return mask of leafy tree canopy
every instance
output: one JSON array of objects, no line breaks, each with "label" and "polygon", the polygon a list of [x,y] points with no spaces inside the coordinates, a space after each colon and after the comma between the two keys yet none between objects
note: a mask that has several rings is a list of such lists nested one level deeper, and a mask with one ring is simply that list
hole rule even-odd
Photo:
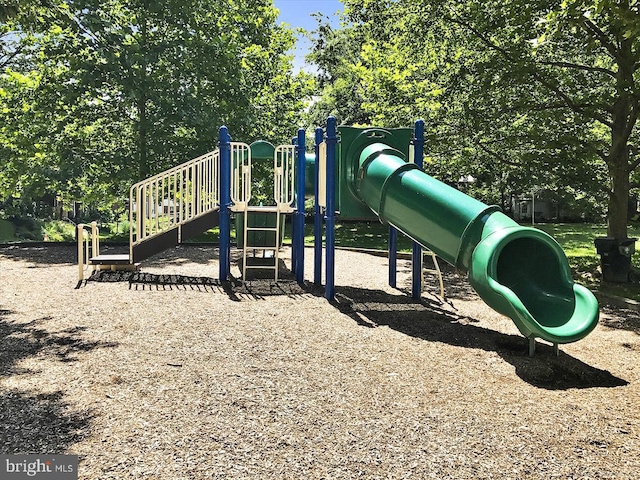
[{"label": "leafy tree canopy", "polygon": [[0,197],[30,198],[48,192],[107,205],[111,199],[125,197],[132,182],[216,148],[218,126],[227,125],[236,139],[249,142],[266,134],[269,141],[282,142],[294,132],[311,82],[306,74],[293,75],[290,50],[296,40],[290,28],[276,23],[278,13],[271,0],[211,0],[155,2],[151,0],[72,0],[22,1],[2,7],[1,53],[0,104],[6,120],[0,128],[0,148],[3,166],[0,176]]},{"label": "leafy tree canopy", "polygon": [[[324,111],[333,111],[345,122],[353,105],[339,102],[334,91],[352,91],[350,98],[360,105],[361,118],[375,124],[392,126],[409,125],[418,117],[427,120],[427,169],[452,183],[463,174],[473,174],[489,199],[495,201],[508,190],[518,193],[543,188],[580,195],[587,191],[597,198],[607,198],[609,235],[619,238],[626,237],[627,201],[639,165],[637,120],[640,100],[640,4],[633,0],[556,1],[543,0],[503,2],[499,1],[393,0],[345,0],[345,30],[336,34],[319,28],[313,58],[317,58],[328,83],[323,97]],[[341,57],[340,70],[323,69],[322,60],[334,52]]]}]

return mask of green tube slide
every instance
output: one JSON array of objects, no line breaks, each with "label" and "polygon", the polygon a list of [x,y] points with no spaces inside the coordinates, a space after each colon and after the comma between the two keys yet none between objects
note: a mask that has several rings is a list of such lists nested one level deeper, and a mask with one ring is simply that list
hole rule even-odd
[{"label": "green tube slide", "polygon": [[555,344],[574,342],[584,337],[594,329],[598,321],[599,311],[597,300],[589,290],[573,282],[565,253],[555,240],[541,230],[521,226],[501,212],[498,207],[486,205],[443,183],[422,172],[415,164],[406,162],[402,153],[379,141],[373,139],[360,145],[356,152],[351,148],[348,161],[357,173],[351,187],[356,195],[382,220],[390,224],[449,263],[468,273],[470,283],[484,301],[495,310],[511,318],[524,336],[530,339],[540,338]]}]

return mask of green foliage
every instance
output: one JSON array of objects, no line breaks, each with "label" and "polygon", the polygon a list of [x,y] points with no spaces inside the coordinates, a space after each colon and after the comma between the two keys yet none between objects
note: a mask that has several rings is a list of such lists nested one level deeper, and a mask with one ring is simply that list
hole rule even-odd
[{"label": "green foliage", "polygon": [[41,222],[31,217],[14,217],[7,219],[14,225],[15,231],[15,239],[19,241],[42,241],[43,239],[41,228]]},{"label": "green foliage", "polygon": [[295,39],[291,30],[276,23],[277,11],[270,0],[227,0],[220,2],[172,0],[161,4],[147,0],[124,1],[60,0],[53,2],[21,2],[0,12],[7,20],[0,31],[2,42],[0,84],[0,106],[5,120],[0,127],[0,198],[15,197],[28,201],[49,192],[93,205],[109,205],[128,196],[129,185],[138,180],[216,148],[219,127],[225,123],[236,140],[251,141],[264,134],[273,142],[282,142],[294,131],[310,85],[309,76],[292,74],[292,60],[288,53]]},{"label": "green foliage", "polygon": [[9,219],[0,219],[0,242],[29,241],[39,241],[64,242],[75,241],[75,225],[68,222],[57,220],[42,221],[29,217],[13,217]]},{"label": "green foliage", "polygon": [[316,16],[317,28],[311,35],[312,45],[312,50],[307,59],[318,67],[317,85],[322,94],[311,106],[307,114],[307,124],[310,129],[323,124],[328,116],[333,115],[344,125],[371,124],[371,117],[361,108],[364,101],[362,88],[360,88],[357,67],[360,61],[360,38],[356,29],[348,26],[336,30],[332,28],[325,17]]},{"label": "green foliage", "polygon": [[[554,192],[560,198],[568,196],[590,197],[589,203],[607,203],[610,235],[626,236],[626,204],[630,186],[629,177],[637,178],[639,133],[636,123],[640,109],[640,8],[637,2],[621,1],[469,1],[453,2],[445,0],[345,0],[345,28],[338,33],[319,28],[312,59],[318,59],[324,88],[321,102],[322,112],[343,111],[344,105],[354,105],[362,111],[360,118],[381,126],[407,126],[418,118],[426,119],[426,171],[448,183],[455,183],[460,176],[472,174],[477,180],[475,187],[482,197],[507,206],[509,196],[537,189]],[[350,103],[339,101],[334,91],[351,92]],[[339,65],[339,68],[325,68],[323,63]]]},{"label": "green foliage", "polygon": [[123,214],[114,222],[109,224],[110,231],[113,235],[120,236],[126,236],[128,240],[130,229],[130,223],[128,215]]},{"label": "green foliage", "polygon": [[54,221],[47,221],[43,223],[41,228],[44,241],[59,242],[68,242],[75,241],[76,229],[75,225],[62,221],[56,220]]},{"label": "green foliage", "polygon": [[4,219],[0,219],[0,243],[10,242],[16,240],[15,233],[15,226],[9,221]]}]

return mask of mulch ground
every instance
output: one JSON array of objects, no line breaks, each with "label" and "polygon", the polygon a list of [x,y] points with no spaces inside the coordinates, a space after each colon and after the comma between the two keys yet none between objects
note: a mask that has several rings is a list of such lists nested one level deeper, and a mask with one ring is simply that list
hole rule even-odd
[{"label": "mulch ground", "polygon": [[[362,253],[337,251],[336,301],[326,301],[323,289],[312,285],[312,251],[306,250],[305,286],[299,286],[288,271],[289,259],[283,259],[282,280],[277,284],[266,278],[219,283],[216,248],[184,245],[146,261],[138,273],[100,272],[78,289],[74,247],[0,248],[0,444],[2,453],[52,453],[80,455],[80,479],[265,479],[590,478],[639,478],[640,463],[640,315],[636,312],[603,305],[597,330],[579,342],[562,346],[557,358],[551,346],[540,343],[534,358],[511,321],[484,306],[459,273],[445,269],[446,301],[440,300],[436,281],[428,282],[420,302],[409,299],[410,263],[399,260],[398,290],[387,286],[387,259]],[[237,280],[241,274],[234,259],[232,273]]]}]

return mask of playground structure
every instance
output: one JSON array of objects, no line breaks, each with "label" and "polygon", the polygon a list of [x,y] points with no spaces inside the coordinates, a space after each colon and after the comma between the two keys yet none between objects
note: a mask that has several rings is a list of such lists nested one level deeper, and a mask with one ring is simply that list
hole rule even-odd
[{"label": "playground structure", "polygon": [[[300,285],[304,283],[304,205],[306,196],[314,198],[314,284],[321,285],[323,254],[325,262],[325,298],[335,298],[335,227],[336,211],[344,219],[378,219],[389,226],[389,285],[396,287],[398,230],[414,241],[412,256],[412,296],[419,299],[422,289],[424,248],[467,274],[470,283],[483,300],[496,311],[510,317],[529,342],[530,355],[534,353],[536,337],[551,342],[558,352],[558,345],[583,339],[597,326],[599,311],[597,300],[589,290],[573,282],[566,255],[554,239],[538,229],[520,226],[493,206],[488,206],[423,173],[424,123],[418,120],[414,129],[336,127],[335,119],[329,118],[326,129],[316,128],[314,154],[306,154],[304,130],[299,130],[294,144],[273,148],[275,206],[251,206],[251,150],[264,149],[264,142],[251,146],[231,141],[226,127],[220,128],[220,142],[217,150],[132,186],[130,201],[130,251],[128,256],[82,255],[79,246],[79,261],[110,268],[132,265],[168,247],[179,243],[219,224],[220,230],[219,280],[227,281],[230,269],[230,219],[232,213],[243,214],[243,281],[248,265],[251,233],[261,230],[276,240],[259,248],[273,250],[275,277],[277,281],[281,216],[293,215],[291,269]],[[250,216],[256,214],[274,214],[275,226],[252,227]],[[95,251],[99,250],[98,244],[91,241]]]},{"label": "playground structure", "polygon": [[[225,203],[227,212],[233,212],[243,221],[237,237],[239,247],[243,248],[243,281],[249,268],[274,269],[278,280],[278,267],[281,238],[276,232],[281,232],[285,215],[294,213],[293,202],[294,161],[296,149],[295,145],[285,145],[275,148],[270,143],[259,141],[251,145],[229,141],[224,143],[223,154],[226,154],[223,172],[228,181],[224,187],[226,193],[220,196],[221,166],[221,148],[137,183],[131,186],[129,204],[130,236],[129,253],[125,255],[100,255],[99,231],[95,221],[90,225],[78,224],[78,236],[79,280],[83,280],[87,269],[130,269],[143,260],[166,249],[193,238],[220,223],[221,197]],[[275,206],[252,205],[252,161],[256,159],[263,161],[272,160],[274,176],[273,195]],[[273,253],[268,262],[252,265],[249,259],[249,252],[257,247]],[[260,214],[275,218],[275,224],[253,226],[252,219]],[[260,237],[269,239],[257,246],[251,243],[252,234],[259,232],[273,234]],[[227,228],[227,247],[222,250],[228,257],[229,231]]]}]

